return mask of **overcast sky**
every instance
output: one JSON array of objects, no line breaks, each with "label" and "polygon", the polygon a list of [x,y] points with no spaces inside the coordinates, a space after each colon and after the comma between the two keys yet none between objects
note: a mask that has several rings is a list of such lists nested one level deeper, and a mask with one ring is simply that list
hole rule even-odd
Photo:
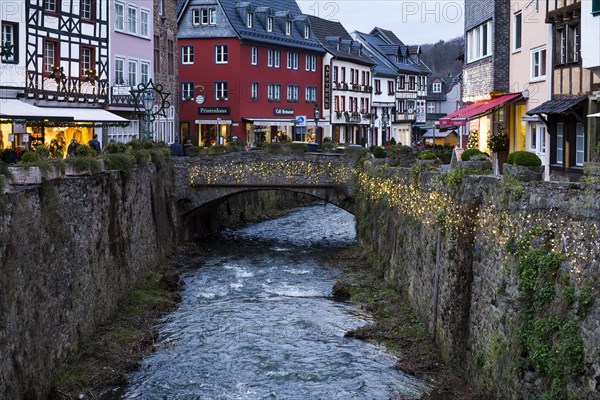
[{"label": "overcast sky", "polygon": [[448,40],[463,34],[464,22],[463,16],[464,0],[420,0],[416,1],[402,0],[373,1],[367,0],[344,0],[324,1],[296,0],[304,14],[316,15],[321,18],[339,21],[346,29],[350,33],[356,30],[367,33],[376,26],[391,30],[406,44],[417,44],[434,43],[440,40]]}]

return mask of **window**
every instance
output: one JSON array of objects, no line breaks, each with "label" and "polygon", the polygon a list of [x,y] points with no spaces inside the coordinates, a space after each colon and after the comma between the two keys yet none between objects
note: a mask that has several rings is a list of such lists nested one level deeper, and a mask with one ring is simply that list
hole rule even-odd
[{"label": "window", "polygon": [[267,32],[273,32],[273,17],[269,17],[271,16],[267,17]]},{"label": "window", "polygon": [[394,95],[395,93],[394,86],[394,82],[392,81],[388,81],[388,95]]},{"label": "window", "polygon": [[300,87],[297,85],[288,85],[287,88],[287,101],[290,102],[297,102],[299,101],[299,97]]},{"label": "window", "polygon": [[140,83],[145,84],[149,81],[150,77],[150,63],[148,62],[140,62]]},{"label": "window", "polygon": [[546,48],[539,48],[531,51],[531,75],[530,73],[531,80],[541,80],[546,77]]},{"label": "window", "polygon": [[168,54],[167,61],[168,65],[167,66],[169,75],[173,75],[174,73],[175,66],[174,55],[175,52],[174,47],[174,40],[168,38],[167,43],[167,50]]},{"label": "window", "polygon": [[281,54],[280,50],[276,50],[270,49],[268,51],[268,66],[270,67],[279,68],[280,66],[280,62]]},{"label": "window", "polygon": [[268,100],[271,101],[280,101],[281,95],[281,85],[279,84],[269,84],[268,87]]},{"label": "window", "polygon": [[125,19],[124,12],[125,8],[124,4],[117,2],[115,2],[115,6],[114,10],[115,14],[115,22],[114,29],[117,31],[124,31],[124,17]]},{"label": "window", "polygon": [[246,26],[249,28],[253,28],[254,14],[253,12],[247,12],[247,22]]},{"label": "window", "polygon": [[149,25],[149,11],[145,10],[140,10],[140,35],[144,37],[149,37]]},{"label": "window", "polygon": [[596,15],[600,13],[600,0],[592,0],[592,12],[595,16]]},{"label": "window", "polygon": [[95,19],[95,1],[93,0],[80,0],[80,15],[82,19],[91,20]]},{"label": "window", "polygon": [[570,26],[569,29],[568,45],[570,50],[570,54],[569,61],[572,62],[578,62],[580,59],[580,40],[579,25],[574,26]]},{"label": "window", "polygon": [[291,35],[292,33],[292,22],[290,21],[286,21],[286,35]]},{"label": "window", "polygon": [[220,64],[226,64],[228,61],[228,49],[227,45],[216,45],[215,48],[215,63]]},{"label": "window", "polygon": [[133,60],[129,60],[128,63],[128,78],[129,84],[130,86],[134,86],[138,83],[137,76],[137,65],[138,65],[137,61]]},{"label": "window", "polygon": [[44,11],[48,12],[52,12],[55,13],[60,11],[60,0],[44,0]]},{"label": "window", "polygon": [[223,101],[228,100],[228,82],[226,81],[217,81],[219,82],[215,82],[215,99]]},{"label": "window", "polygon": [[355,74],[354,75],[355,70],[352,68],[350,68],[350,84],[355,84],[354,78]]},{"label": "window", "polygon": [[432,85],[432,92],[435,93],[441,93],[442,89],[442,83],[440,82],[434,82]]},{"label": "window", "polygon": [[196,25],[200,25],[200,10],[196,8],[194,9],[192,9],[192,24],[196,26]]},{"label": "window", "polygon": [[416,82],[415,76],[410,76],[409,79],[409,90],[415,90]]},{"label": "window", "polygon": [[121,58],[115,58],[115,71],[114,75],[115,85],[124,85],[125,83],[124,74],[124,70],[125,60]]},{"label": "window", "polygon": [[216,9],[212,8],[210,9],[209,10],[209,25],[215,25],[216,23]]},{"label": "window", "polygon": [[90,47],[80,46],[80,66],[81,70],[80,73],[80,77],[84,77],[88,75],[89,71],[90,70],[94,69],[95,65],[94,49]]},{"label": "window", "polygon": [[44,40],[44,52],[43,61],[44,65],[43,69],[44,73],[49,74],[53,72],[53,67],[56,66],[58,67],[60,63],[59,46],[57,42],[49,40]]},{"label": "window", "polygon": [[317,100],[317,87],[309,86],[307,86],[305,90],[306,90],[306,94],[305,98],[306,102],[316,102]]},{"label": "window", "polygon": [[209,25],[210,23],[210,9],[202,9],[201,12],[201,24],[204,25]]},{"label": "window", "polygon": [[583,124],[577,122],[576,127],[576,166],[583,166],[585,158],[584,154],[585,146],[585,133]]},{"label": "window", "polygon": [[375,79],[374,84],[375,82],[375,94],[381,94],[381,81],[379,79]]},{"label": "window", "polygon": [[194,62],[194,50],[193,46],[182,46],[181,49],[181,54],[182,64],[193,64]]},{"label": "window", "polygon": [[181,85],[181,92],[182,100],[186,101],[187,100],[191,100],[193,97],[193,82],[182,82]]},{"label": "window", "polygon": [[539,139],[540,145],[540,151],[543,155],[546,151],[546,126],[543,124],[539,124],[538,128],[540,141]]},{"label": "window", "polygon": [[252,82],[251,87],[251,93],[252,101],[258,101],[259,93],[259,83],[257,82]]},{"label": "window", "polygon": [[159,47],[160,41],[160,36],[158,35],[154,35],[154,73],[156,74],[160,73],[160,45]]},{"label": "window", "polygon": [[128,16],[127,21],[128,29],[128,33],[135,34],[137,34],[137,27],[138,19],[137,15],[138,11],[136,7],[130,5],[129,7],[128,5]]},{"label": "window", "polygon": [[310,27],[309,25],[305,25],[304,30],[304,37],[305,39],[309,39],[310,37]]},{"label": "window", "polygon": [[338,74],[339,69],[338,66],[334,66],[333,69],[333,82],[337,83],[338,82],[338,78],[339,72]]},{"label": "window", "polygon": [[564,128],[564,123],[557,123],[556,156],[556,163],[559,164],[563,164],[563,160],[564,156],[563,154]]},{"label": "window", "polygon": [[406,85],[406,79],[405,75],[400,75],[398,79],[398,88],[402,90],[404,90]]},{"label": "window", "polygon": [[522,46],[522,14],[520,10],[519,12],[515,13],[514,16],[514,41],[513,50],[520,50]]},{"label": "window", "polygon": [[[317,56],[315,55],[311,55],[307,54],[306,57],[306,71],[310,71],[315,72],[317,71]],[[337,67],[333,67],[335,68],[334,72],[336,76],[336,82],[337,80]]]},{"label": "window", "polygon": [[258,65],[258,48],[256,47],[252,47],[251,50],[251,65]]},{"label": "window", "polygon": [[340,97],[338,96],[334,96],[334,111],[336,112],[340,112]]},{"label": "window", "polygon": [[287,69],[292,69],[297,70],[299,67],[299,54],[294,52],[288,52],[287,55]]},{"label": "window", "polygon": [[491,21],[488,21],[467,32],[467,61],[470,62],[478,60],[490,56],[492,53],[491,36]]},{"label": "window", "polygon": [[164,0],[158,0],[158,11],[159,15],[164,16],[165,14]]},{"label": "window", "polygon": [[537,128],[537,124],[533,123],[530,128],[530,148],[533,152],[534,151],[537,149],[537,133],[538,135]]},{"label": "window", "polygon": [[0,45],[6,50],[10,50],[10,55],[2,56],[2,62],[9,63],[18,63],[18,55],[19,51],[18,44],[18,24],[2,21],[2,28],[0,38]]},{"label": "window", "polygon": [[431,102],[428,102],[427,105],[427,113],[435,113],[435,103]]},{"label": "window", "polygon": [[345,67],[341,67],[341,82],[344,83],[346,82],[346,69]]},{"label": "window", "polygon": [[566,62],[567,49],[566,34],[566,30],[563,28],[556,31],[556,35],[557,43],[555,47],[556,51],[555,56],[556,62],[559,64],[565,64]]}]

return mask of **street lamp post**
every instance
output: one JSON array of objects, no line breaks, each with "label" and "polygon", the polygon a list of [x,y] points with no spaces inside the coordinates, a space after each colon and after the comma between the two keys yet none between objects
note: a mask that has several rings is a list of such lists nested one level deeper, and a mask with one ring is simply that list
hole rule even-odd
[{"label": "street lamp post", "polygon": [[143,99],[143,106],[146,112],[146,130],[147,140],[152,140],[151,123],[151,115],[152,109],[154,105],[155,98],[151,89],[145,92]]},{"label": "street lamp post", "polygon": [[383,110],[382,119],[382,126],[383,128],[382,137],[384,144],[384,148],[387,143],[387,140],[389,140],[388,133],[387,135],[387,130],[388,116],[387,109],[385,109]]},{"label": "street lamp post", "polygon": [[375,114],[373,109],[371,109],[370,120],[370,135],[369,139],[368,146],[372,145],[374,140],[374,130]]},{"label": "street lamp post", "polygon": [[320,116],[320,112],[318,106],[318,104],[315,104],[314,111],[315,132],[315,141],[318,142],[318,136],[319,138],[318,131],[318,125]]}]

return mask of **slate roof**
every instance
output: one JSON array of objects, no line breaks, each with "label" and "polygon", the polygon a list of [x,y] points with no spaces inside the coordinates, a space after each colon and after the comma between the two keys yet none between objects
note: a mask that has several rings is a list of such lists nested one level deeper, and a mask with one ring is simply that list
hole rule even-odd
[{"label": "slate roof", "polygon": [[379,36],[386,41],[391,44],[403,45],[404,43],[390,30],[383,29],[383,28],[376,27],[368,34],[376,36]]},{"label": "slate roof", "polygon": [[326,50],[337,58],[358,63],[363,65],[372,66],[376,64],[364,51],[362,44],[353,40],[351,36],[346,30],[340,22],[324,19],[310,15],[307,17],[310,19],[312,30],[317,39]]},{"label": "slate roof", "polygon": [[418,74],[419,70],[414,65],[401,63],[396,61],[396,55],[406,49],[406,46],[390,44],[384,41],[381,37],[363,33],[361,32],[356,32],[354,33],[369,45],[376,57],[383,58],[386,60],[381,62],[386,64],[390,67],[395,68],[397,72],[406,73]]},{"label": "slate roof", "polygon": [[528,115],[545,114],[549,115],[556,114],[563,114],[572,109],[578,106],[587,99],[587,95],[582,95],[578,96],[559,97],[554,99],[549,100],[534,108],[526,112]]},{"label": "slate roof", "polygon": [[[310,19],[302,13],[295,0],[255,0],[242,2],[234,0],[217,0],[234,30],[235,30],[241,41],[253,43],[259,42],[265,44],[299,48],[316,52],[323,53],[324,49],[320,44],[312,31],[308,39],[304,39],[304,24],[310,24]],[[177,6],[178,16],[184,12],[190,0],[177,0]],[[246,26],[246,11],[253,11],[255,15],[252,29]],[[272,33],[266,30],[266,14],[273,16],[274,20]],[[292,34],[287,36],[285,32],[287,19],[292,21]]]}]

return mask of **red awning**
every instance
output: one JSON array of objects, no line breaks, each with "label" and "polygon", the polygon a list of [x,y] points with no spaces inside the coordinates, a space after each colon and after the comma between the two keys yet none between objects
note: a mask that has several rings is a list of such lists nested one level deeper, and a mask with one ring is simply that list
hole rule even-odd
[{"label": "red awning", "polygon": [[516,93],[514,94],[509,94],[498,96],[488,100],[485,100],[474,103],[464,108],[454,112],[440,119],[439,122],[440,126],[464,126],[467,120],[471,120],[486,114],[490,112],[496,107],[521,97],[521,93]]}]

